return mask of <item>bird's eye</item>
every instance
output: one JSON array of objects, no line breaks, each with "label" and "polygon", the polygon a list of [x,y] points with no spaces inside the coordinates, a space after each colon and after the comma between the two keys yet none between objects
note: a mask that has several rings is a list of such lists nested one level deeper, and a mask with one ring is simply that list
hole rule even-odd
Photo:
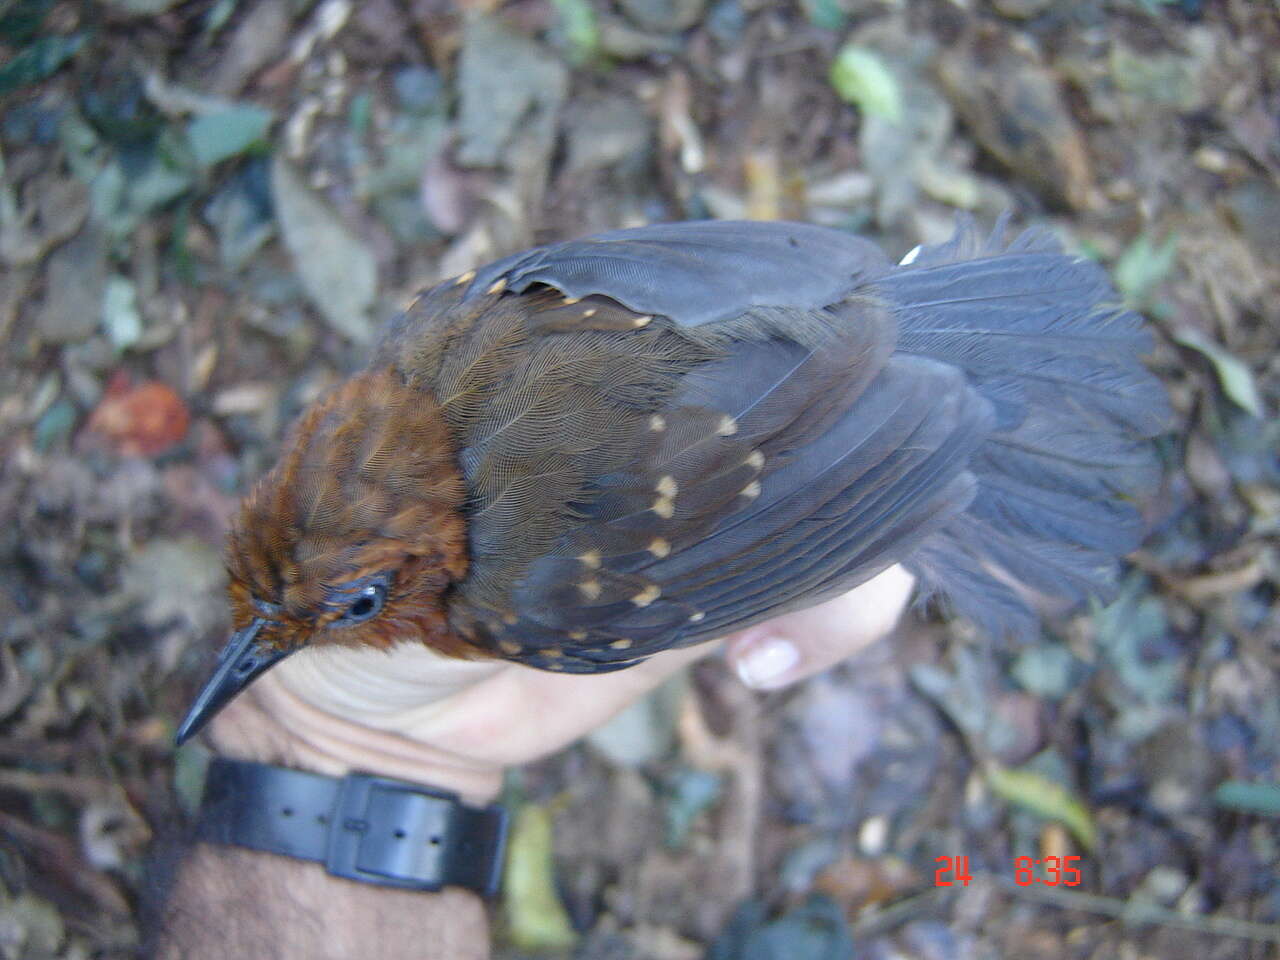
[{"label": "bird's eye", "polygon": [[338,622],[344,624],[362,623],[371,619],[381,613],[386,597],[386,588],[381,584],[371,584],[361,589],[345,610],[341,618]]}]

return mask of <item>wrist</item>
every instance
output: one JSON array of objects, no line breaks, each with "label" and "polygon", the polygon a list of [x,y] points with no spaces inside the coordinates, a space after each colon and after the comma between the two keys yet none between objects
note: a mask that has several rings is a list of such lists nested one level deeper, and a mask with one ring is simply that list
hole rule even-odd
[{"label": "wrist", "polygon": [[396,733],[373,729],[328,712],[302,700],[269,672],[221,712],[210,725],[208,739],[216,752],[229,757],[272,764],[339,777],[355,771],[413,782],[457,794],[464,802],[475,805],[490,804],[501,791],[502,767],[456,754]]}]

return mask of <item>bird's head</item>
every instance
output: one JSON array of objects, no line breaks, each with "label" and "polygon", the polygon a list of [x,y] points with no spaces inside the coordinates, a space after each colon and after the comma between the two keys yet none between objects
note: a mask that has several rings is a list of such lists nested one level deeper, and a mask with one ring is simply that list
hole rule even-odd
[{"label": "bird's head", "polygon": [[243,502],[228,541],[226,555],[234,631],[215,668],[178,730],[179,744],[195,734],[223,706],[265,670],[302,647],[334,644],[385,649],[409,638],[457,655],[465,645],[448,630],[444,594],[466,571],[466,525],[461,509],[466,495],[447,427],[431,396],[407,384],[390,368],[358,375],[312,405],[297,423],[277,465],[259,481]]}]

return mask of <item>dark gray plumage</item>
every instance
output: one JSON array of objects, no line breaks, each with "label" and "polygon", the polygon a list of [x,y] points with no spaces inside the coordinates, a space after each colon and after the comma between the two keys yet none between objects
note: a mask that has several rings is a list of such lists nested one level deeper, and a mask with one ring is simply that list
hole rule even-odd
[{"label": "dark gray plumage", "polygon": [[659,224],[637,229],[615,231],[536,248],[482,267],[469,287],[466,297],[481,295],[501,276],[517,294],[536,284],[547,284],[573,298],[602,293],[638,313],[664,315],[687,327],[733,318],[751,306],[785,306],[801,310],[819,309],[839,300],[857,284],[886,272],[892,266],[876,245],[857,237],[808,224],[719,221]]}]

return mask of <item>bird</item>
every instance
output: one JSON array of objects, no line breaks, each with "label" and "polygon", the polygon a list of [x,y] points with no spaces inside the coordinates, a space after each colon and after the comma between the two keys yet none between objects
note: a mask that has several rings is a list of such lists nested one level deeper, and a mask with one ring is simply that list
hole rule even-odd
[{"label": "bird", "polygon": [[590,674],[626,668],[664,650],[703,642],[842,594],[896,563],[916,575],[920,601],[937,600],[991,636],[1027,637],[1049,602],[1067,608],[1114,592],[1120,559],[1144,538],[1141,504],[1160,480],[1156,438],[1170,427],[1168,396],[1141,359],[1153,346],[1142,317],[1122,305],[1102,266],[1064,251],[1051,231],[1033,227],[1010,237],[1006,216],[989,232],[962,216],[952,237],[893,262],[875,243],[851,233],[804,223],[701,221],[649,225],[536,247],[449,279],[422,292],[388,323],[367,364],[300,413],[275,464],[245,496],[226,540],[232,635],[177,732],[183,743],[262,672],[302,648],[332,645],[385,649],[417,642],[448,658],[501,658],[545,671]]}]

